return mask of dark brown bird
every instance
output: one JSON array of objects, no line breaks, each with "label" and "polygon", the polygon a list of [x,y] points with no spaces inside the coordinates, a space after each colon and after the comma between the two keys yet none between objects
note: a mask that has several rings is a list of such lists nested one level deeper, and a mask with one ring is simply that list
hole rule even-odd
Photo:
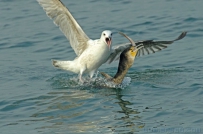
[{"label": "dark brown bird", "polygon": [[130,67],[133,65],[134,61],[135,58],[139,49],[143,47],[144,46],[136,46],[134,41],[129,37],[123,33],[119,32],[119,33],[125,37],[130,41],[132,45],[125,49],[120,55],[120,57],[118,69],[116,75],[113,77],[112,77],[109,75],[103,72],[100,73],[106,78],[106,79],[115,83],[115,84],[119,84],[122,83],[123,80]]},{"label": "dark brown bird", "polygon": [[[145,49],[148,55],[150,53],[148,49],[146,48],[150,48],[150,49],[153,53],[155,52],[153,48],[152,50],[153,47],[157,49],[157,51],[163,50],[161,49],[168,47],[162,44],[171,44],[175,41],[179,40],[185,37],[187,33],[188,32],[184,32],[179,35],[179,37],[174,40],[170,41],[155,41],[151,40],[136,42],[136,43],[129,37],[123,33],[120,32],[118,32],[129,40],[131,44],[126,48],[124,50],[120,55],[119,63],[117,72],[115,76],[113,77],[103,72],[100,73],[108,80],[113,82],[118,85],[119,84],[121,84],[126,74],[131,66],[133,65],[135,57],[140,55],[141,54],[140,50],[142,50],[142,54],[144,55],[144,51]],[[114,60],[115,56],[112,56],[113,58]],[[109,62],[113,61],[112,59],[111,61]]]}]

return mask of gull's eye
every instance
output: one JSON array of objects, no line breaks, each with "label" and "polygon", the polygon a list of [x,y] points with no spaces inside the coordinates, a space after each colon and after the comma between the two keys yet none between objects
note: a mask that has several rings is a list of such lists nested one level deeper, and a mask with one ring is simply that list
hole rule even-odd
[{"label": "gull's eye", "polygon": [[105,36],[107,34],[104,33],[103,35]]},{"label": "gull's eye", "polygon": [[111,37],[113,35],[111,32]]}]

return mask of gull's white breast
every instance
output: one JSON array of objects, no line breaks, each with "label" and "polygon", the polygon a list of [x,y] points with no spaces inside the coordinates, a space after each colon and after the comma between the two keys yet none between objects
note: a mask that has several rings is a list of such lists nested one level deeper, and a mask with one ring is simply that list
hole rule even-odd
[{"label": "gull's white breast", "polygon": [[86,71],[85,72],[87,73],[93,70],[95,70],[99,68],[103,63],[105,63],[109,56],[111,51],[109,49],[107,45],[101,42],[99,41],[101,40],[89,40],[88,43],[88,47],[78,58],[78,63],[80,66],[84,66],[86,67]]}]

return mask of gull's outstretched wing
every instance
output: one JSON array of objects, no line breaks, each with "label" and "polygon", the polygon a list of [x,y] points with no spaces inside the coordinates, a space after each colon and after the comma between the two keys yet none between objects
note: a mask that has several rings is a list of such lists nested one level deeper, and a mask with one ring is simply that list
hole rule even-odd
[{"label": "gull's outstretched wing", "polygon": [[40,5],[42,6],[48,17],[52,19],[57,26],[59,26],[60,30],[63,32],[66,37],[70,42],[71,47],[73,48],[75,52],[78,56],[85,50],[87,46],[87,42],[89,39],[89,38],[84,32],[80,26],[77,22],[73,17],[69,11],[60,0],[37,0]]},{"label": "gull's outstretched wing", "polygon": [[[140,48],[136,56],[148,55],[149,54],[154,53],[163,49],[167,48],[167,46],[171,44],[175,41],[177,41],[185,37],[187,33],[188,32],[182,32],[179,36],[179,37],[174,40],[170,41],[160,41],[148,40],[135,42],[135,44],[137,47],[141,47],[142,45],[142,48]],[[114,47],[113,48],[112,52],[107,62],[110,63],[115,60],[118,60],[119,58],[119,56],[123,51],[124,50],[128,47],[129,47],[133,44],[129,43],[124,43],[126,44],[122,44]]]}]

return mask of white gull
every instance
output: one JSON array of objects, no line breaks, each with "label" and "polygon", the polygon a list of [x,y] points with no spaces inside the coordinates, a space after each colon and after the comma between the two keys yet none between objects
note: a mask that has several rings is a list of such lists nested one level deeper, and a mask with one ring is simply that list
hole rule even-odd
[{"label": "white gull", "polygon": [[58,68],[70,71],[79,74],[79,78],[81,82],[83,82],[82,77],[83,73],[89,73],[90,77],[92,78],[95,72],[102,64],[106,62],[111,52],[112,34],[112,32],[108,30],[103,31],[101,35],[100,39],[93,40],[88,37],[74,18],[69,11],[60,0],[37,0],[40,5],[42,6],[48,17],[50,17],[54,22],[60,29],[64,34],[69,41],[71,46],[75,52],[77,56],[73,61],[65,61],[53,60],[53,65]]}]

